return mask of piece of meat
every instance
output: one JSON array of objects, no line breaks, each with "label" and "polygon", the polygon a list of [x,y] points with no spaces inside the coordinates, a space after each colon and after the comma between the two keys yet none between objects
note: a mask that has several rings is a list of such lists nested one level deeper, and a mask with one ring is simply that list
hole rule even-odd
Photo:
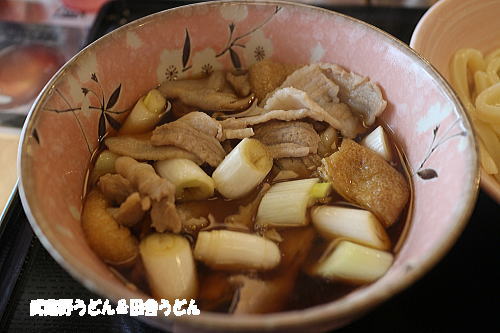
[{"label": "piece of meat", "polygon": [[171,231],[177,233],[181,231],[181,223],[175,207],[175,186],[167,180],[157,175],[153,167],[146,163],[140,163],[129,157],[122,156],[117,159],[115,163],[115,167],[118,173],[125,177],[138,190],[141,195],[150,197],[152,200],[150,213],[152,225],[158,232]]},{"label": "piece of meat", "polygon": [[203,112],[195,111],[197,112],[192,112],[187,114],[181,118],[176,121],[182,122],[187,124],[193,128],[201,132],[210,136],[218,138],[222,136],[222,127],[220,123],[216,120]]},{"label": "piece of meat", "polygon": [[239,75],[236,75],[230,72],[229,71],[226,75],[226,80],[227,80],[238,95],[238,96],[243,97],[247,96],[251,93],[251,89],[247,73]]},{"label": "piece of meat", "polygon": [[253,95],[241,98],[231,93],[221,92],[211,89],[199,89],[197,90],[181,90],[172,98],[176,98],[184,104],[208,111],[240,111],[248,108],[253,101],[254,97]]},{"label": "piece of meat", "polygon": [[320,141],[318,145],[318,153],[321,157],[325,157],[330,155],[335,151],[337,150],[337,143],[338,137],[337,130],[330,126],[323,131],[322,131],[320,135],[319,134],[320,140]]},{"label": "piece of meat", "polygon": [[172,183],[156,174],[154,168],[150,165],[146,163],[141,163],[129,157],[122,156],[117,159],[115,163],[115,168],[118,173],[124,177],[136,188],[137,188],[141,195],[148,196],[155,201],[159,201],[166,197],[170,197],[175,198],[175,187]]},{"label": "piece of meat", "polygon": [[302,67],[290,74],[280,86],[280,88],[291,87],[304,91],[308,96],[322,107],[325,108],[325,106],[332,103],[336,104],[340,102],[337,96],[339,89],[338,85],[336,84],[323,73],[323,71],[318,64],[313,64]]},{"label": "piece of meat", "polygon": [[340,101],[346,103],[355,112],[362,116],[364,122],[367,126],[371,126],[374,122],[376,117],[380,115],[385,110],[387,103],[384,99],[380,87],[366,77],[361,76],[355,73],[349,72],[339,66],[331,64],[320,64],[320,66],[326,76],[339,86],[339,95]]},{"label": "piece of meat", "polygon": [[129,136],[119,136],[109,137],[105,139],[105,143],[109,150],[121,156],[128,156],[137,160],[147,161],[150,160],[163,160],[177,158],[188,159],[193,161],[198,164],[203,163],[196,155],[181,148],[173,146],[152,146],[150,139],[150,134],[145,135]]},{"label": "piece of meat", "polygon": [[311,247],[314,236],[314,230],[311,228],[286,229],[282,233],[283,240],[280,244],[280,249],[282,254],[282,258],[277,270],[273,273],[271,277],[266,279],[260,279],[242,275],[232,276],[229,281],[234,285],[239,287],[236,297],[233,313],[238,314],[250,314],[276,312],[282,310],[294,286],[300,267],[305,260]]},{"label": "piece of meat", "polygon": [[168,99],[174,99],[176,98],[185,91],[190,91],[204,89],[208,89],[213,90],[218,92],[223,90],[226,84],[225,75],[223,71],[214,71],[211,75],[205,78],[199,79],[168,80],[161,83],[158,89],[162,95]]},{"label": "piece of meat", "polygon": [[301,66],[285,64],[274,62],[268,59],[266,59],[250,66],[248,72],[251,89],[259,101],[263,101],[267,94],[277,89],[289,74]]},{"label": "piece of meat", "polygon": [[353,115],[348,106],[342,103],[327,103],[322,106],[309,97],[307,93],[292,87],[278,89],[268,100],[263,108],[267,110],[296,110],[304,108],[311,110],[308,117],[319,121],[323,121],[327,123],[331,126],[341,131],[344,136],[352,138],[364,130],[357,116]]},{"label": "piece of meat", "polygon": [[150,212],[151,220],[151,226],[160,232],[170,231],[174,233],[179,233],[182,228],[182,224],[180,219],[177,213],[173,196],[163,198],[158,201],[152,201],[152,207]]},{"label": "piece of meat", "polygon": [[156,146],[168,145],[172,145],[194,153],[198,157],[205,162],[214,167],[218,166],[222,161],[226,154],[219,141],[213,136],[198,130],[189,124],[189,122],[183,121],[184,117],[172,122],[168,123],[158,127],[154,130],[151,139],[152,144]]},{"label": "piece of meat", "polygon": [[225,74],[220,71],[216,71],[207,78],[202,79],[165,81],[157,88],[166,99],[174,99],[179,101],[186,105],[209,111],[236,111],[243,110],[249,107],[254,99],[253,94],[241,99],[234,94],[223,91],[226,85]]},{"label": "piece of meat", "polygon": [[[320,140],[319,136],[311,124],[300,121],[291,121],[287,122],[279,121],[269,121],[262,125],[256,127],[254,138],[271,147],[272,151],[281,153],[272,156],[279,157],[300,157],[308,155],[310,153],[316,153],[318,148],[318,144]],[[295,152],[294,149],[301,150],[301,153]],[[302,148],[309,148],[306,150]]]},{"label": "piece of meat", "polygon": [[268,150],[272,157],[275,159],[291,157],[303,157],[307,156],[310,152],[310,148],[298,144],[292,143],[280,143],[282,144],[267,145]]},{"label": "piece of meat", "polygon": [[185,104],[178,100],[170,100],[171,106],[171,111],[174,119],[178,119],[184,116],[189,113],[197,111],[197,108],[192,106],[185,105]]},{"label": "piece of meat", "polygon": [[[315,102],[333,117],[337,119],[341,128],[335,127],[345,133],[349,133],[354,129],[361,133],[364,129],[361,122],[361,117],[357,114],[351,111],[349,107],[345,104],[351,100],[342,100],[341,104],[338,96],[339,90],[339,86],[329,77],[325,75],[325,71],[320,64],[312,64],[301,68],[289,75],[285,81],[281,84],[280,88],[291,87],[298,89],[305,92],[309,98]],[[327,73],[331,73],[330,68]],[[354,137],[352,134],[348,137]],[[327,64],[322,66],[329,66]]]},{"label": "piece of meat", "polygon": [[249,204],[240,206],[237,214],[230,215],[225,218],[224,223],[226,225],[236,227],[242,227],[248,230],[251,230],[253,225],[255,216],[262,198],[265,194],[271,187],[269,183],[264,183],[256,197]]},{"label": "piece of meat", "polygon": [[310,110],[305,108],[294,110],[277,110],[269,111],[261,115],[255,116],[236,118],[229,118],[224,120],[220,122],[224,129],[239,129],[273,120],[279,120],[288,121],[297,120],[309,117],[315,120],[322,121],[325,119],[324,115],[316,114]]},{"label": "piece of meat", "polygon": [[[290,87],[280,89],[275,92],[271,98],[269,98],[264,108],[267,112],[259,115],[237,118],[229,118],[220,122],[224,129],[231,128],[243,128],[273,120],[293,121],[308,118],[318,121],[325,122],[333,127],[341,130],[344,136],[349,137],[354,137],[361,132],[358,121],[343,121],[352,117],[352,116],[344,104],[332,104],[332,109],[327,111],[322,108],[302,91]],[[332,114],[336,114],[335,118]]]},{"label": "piece of meat", "polygon": [[134,192],[134,189],[131,183],[127,179],[122,176],[118,174],[105,174],[99,178],[97,185],[100,190],[106,199],[106,200],[115,205],[119,205],[126,200],[128,196]]},{"label": "piece of meat", "polygon": [[201,90],[184,92],[179,98],[185,104],[197,107],[203,110],[212,111],[219,111],[223,112],[228,111],[240,111],[249,108],[254,99],[253,95],[241,98],[231,93],[223,92],[218,92],[208,89],[203,89]]},{"label": "piece of meat", "polygon": [[305,166],[308,170],[315,170],[320,166],[322,165],[322,161],[321,157],[317,154],[310,154],[306,156],[301,158],[301,159]]},{"label": "piece of meat", "polygon": [[282,170],[285,170],[292,171],[297,174],[299,178],[310,178],[311,176],[311,170],[308,169],[304,162],[302,158],[280,158],[275,160],[276,165]]},{"label": "piece of meat", "polygon": [[389,227],[396,221],[408,200],[410,191],[409,186],[402,174],[395,169],[381,157],[371,150],[349,139],[344,139],[338,151],[323,160],[323,172],[331,183],[333,188],[346,199],[375,214],[385,227]]},{"label": "piece of meat", "polygon": [[243,275],[230,276],[229,282],[234,286],[238,287],[236,305],[232,313],[237,314],[254,314],[275,312],[280,311],[286,302],[296,280],[284,275],[281,279],[270,279],[264,280]]},{"label": "piece of meat", "polygon": [[215,119],[203,112],[191,112],[178,120],[181,121],[189,125],[195,129],[208,135],[214,137],[220,141],[223,141],[229,139],[241,139],[253,136],[254,133],[252,128],[238,129],[231,129],[223,130],[221,124]]},{"label": "piece of meat", "polygon": [[244,128],[242,129],[227,129],[223,130],[223,134],[219,141],[222,141],[230,139],[243,139],[248,137],[252,137],[254,134],[254,132],[252,128]]},{"label": "piece of meat", "polygon": [[250,107],[246,110],[241,112],[235,113],[222,113],[218,114],[216,118],[219,119],[235,118],[246,117],[261,115],[268,112],[268,111],[261,107],[254,101]]},{"label": "piece of meat", "polygon": [[113,218],[120,224],[127,227],[131,227],[135,225],[143,219],[145,212],[149,210],[151,206],[151,202],[148,197],[142,198],[138,192],[134,192],[121,204],[119,208],[114,208],[108,209]]}]

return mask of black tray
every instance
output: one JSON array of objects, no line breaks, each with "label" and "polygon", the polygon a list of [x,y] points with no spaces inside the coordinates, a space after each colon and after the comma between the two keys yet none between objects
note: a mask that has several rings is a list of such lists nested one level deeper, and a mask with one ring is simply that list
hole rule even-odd
[{"label": "black tray", "polygon": [[[415,284],[357,321],[337,332],[362,332],[366,331],[389,332],[446,332],[470,328],[476,330],[500,331],[500,324],[496,317],[500,308],[500,292],[497,287],[500,280],[500,206],[481,191],[475,210],[465,231],[448,255],[429,273]],[[29,317],[29,304],[32,299],[65,298],[82,299],[87,303],[90,298],[99,298],[70,277],[51,257],[33,234],[16,195],[5,219],[4,229],[0,234],[0,331],[42,331],[155,332],[156,330],[131,317],[124,315],[107,316]],[[151,1],[114,1],[106,4],[99,13],[88,37],[88,43],[132,20],[157,11],[188,3],[184,1]],[[417,9],[371,7],[326,7],[366,21],[394,35],[407,43],[416,24],[426,10]]]}]

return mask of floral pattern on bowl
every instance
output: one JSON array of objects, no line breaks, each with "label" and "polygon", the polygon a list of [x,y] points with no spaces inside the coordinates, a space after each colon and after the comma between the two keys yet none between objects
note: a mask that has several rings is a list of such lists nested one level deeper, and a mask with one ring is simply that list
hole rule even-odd
[{"label": "floral pattern on bowl", "polygon": [[334,302],[304,310],[300,313],[279,313],[256,317],[202,313],[199,317],[187,319],[147,318],[149,322],[162,327],[201,328],[217,331],[244,328],[255,331],[278,330],[331,329],[345,324],[415,281],[439,260],[452,245],[465,225],[476,198],[478,176],[477,155],[472,131],[462,108],[446,83],[429,65],[402,43],[373,27],[343,15],[308,6],[286,3],[258,1],[196,4],[166,11],[141,19],[121,28],[90,45],[64,66],[48,84],[35,103],[25,126],[20,150],[21,192],[23,203],[33,227],[44,245],[59,263],[88,288],[110,299],[147,297],[141,293],[128,289],[90,249],[85,241],[80,225],[80,215],[87,172],[92,155],[104,137],[118,128],[125,115],[141,95],[164,80],[207,74],[221,68],[244,68],[266,57],[287,63],[334,62],[352,71],[368,76],[382,87],[388,106],[382,118],[405,153],[411,172],[414,194],[411,221],[405,242],[400,246],[393,266],[383,278]]}]

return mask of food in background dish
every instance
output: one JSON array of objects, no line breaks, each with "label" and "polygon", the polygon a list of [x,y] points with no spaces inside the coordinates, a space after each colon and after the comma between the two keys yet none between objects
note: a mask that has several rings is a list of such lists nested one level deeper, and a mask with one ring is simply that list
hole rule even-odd
[{"label": "food in background dish", "polygon": [[3,108],[6,110],[16,106],[24,104],[33,99],[62,64],[64,59],[56,49],[41,45],[15,45],[3,49],[0,53],[0,92],[0,112]]},{"label": "food in background dish", "polygon": [[500,180],[500,79],[499,75],[500,69],[500,48],[493,51],[484,56],[483,53],[476,49],[468,48],[458,50],[453,57],[450,67],[451,79],[451,83],[456,92],[469,114],[478,137],[481,165],[485,172],[495,177],[498,183]]},{"label": "food in background dish", "polygon": [[360,285],[372,282],[384,275],[394,260],[393,246],[399,237],[406,218],[410,189],[403,158],[389,135],[376,120],[387,105],[378,86],[369,79],[332,64],[285,65],[266,60],[251,66],[248,71],[225,72],[217,71],[204,78],[167,81],[138,100],[118,133],[105,139],[105,149],[100,152],[90,173],[89,189],[84,206],[82,224],[89,244],[98,256],[119,271],[128,284],[141,289],[157,298],[196,298],[202,310],[235,313],[263,313],[297,309],[332,301]]}]

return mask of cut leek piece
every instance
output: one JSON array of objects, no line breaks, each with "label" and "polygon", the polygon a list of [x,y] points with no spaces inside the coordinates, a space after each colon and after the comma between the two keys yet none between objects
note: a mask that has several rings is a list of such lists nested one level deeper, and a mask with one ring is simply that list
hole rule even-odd
[{"label": "cut leek piece", "polygon": [[257,235],[225,230],[216,230],[212,231],[202,231],[198,235],[194,251],[194,257],[213,269],[238,270],[268,270],[274,268],[279,264],[281,257],[280,251],[277,245],[273,242]]},{"label": "cut leek piece", "polygon": [[115,161],[120,156],[108,150],[103,150],[99,155],[96,160],[94,167],[92,170],[90,178],[91,183],[93,184],[102,176],[108,173],[116,173],[115,168]]},{"label": "cut leek piece", "polygon": [[193,161],[186,159],[170,159],[156,162],[154,166],[157,173],[162,177],[173,183],[176,187],[176,198],[182,200],[198,200],[210,198],[213,194],[215,185],[213,179],[209,176]]},{"label": "cut leek piece", "polygon": [[166,100],[160,92],[156,89],[151,89],[148,93],[144,98],[144,104],[148,110],[152,112],[157,114],[161,113],[164,109],[166,104]]},{"label": "cut leek piece", "polygon": [[361,144],[377,153],[387,161],[390,161],[392,157],[391,149],[388,138],[382,126],[379,126],[374,130],[361,141]]},{"label": "cut leek piece", "polygon": [[356,244],[346,240],[342,240],[333,247],[327,249],[328,253],[325,253],[317,264],[312,268],[311,273],[326,279],[333,280],[340,280],[356,284],[359,284],[372,282],[383,276],[392,264],[393,260],[393,256],[391,253]]},{"label": "cut leek piece", "polygon": [[170,301],[177,299],[194,299],[197,295],[198,284],[195,263],[193,259],[191,247],[187,239],[181,236],[167,233],[155,233],[148,236],[142,240],[139,247],[143,263],[147,273],[148,282],[154,297],[158,299],[166,299]]},{"label": "cut leek piece", "polygon": [[310,195],[312,199],[319,199],[327,197],[331,192],[331,184],[329,183],[318,183],[313,185]]},{"label": "cut leek piece", "polygon": [[391,243],[389,238],[385,230],[381,224],[371,212],[365,210],[343,207],[325,206],[312,207],[311,214],[312,223],[322,237],[332,240],[339,237],[345,238],[354,242],[382,250],[386,250],[390,249]]},{"label": "cut leek piece", "polygon": [[120,134],[135,134],[144,133],[152,130],[160,120],[163,115],[164,115],[165,111],[166,100],[157,89],[151,89],[147,95],[139,99],[121,127]]},{"label": "cut leek piece", "polygon": [[303,226],[309,224],[306,213],[307,209],[311,204],[311,191],[313,187],[320,180],[317,178],[311,178],[278,183],[273,185],[261,200],[256,217],[256,225],[259,227],[267,227],[265,226],[278,227]]},{"label": "cut leek piece", "polygon": [[273,164],[272,158],[266,147],[257,140],[253,139],[245,138],[227,155],[213,173],[212,177],[215,182],[216,189],[225,197],[231,199],[241,198],[253,190],[266,176],[271,169]]}]

